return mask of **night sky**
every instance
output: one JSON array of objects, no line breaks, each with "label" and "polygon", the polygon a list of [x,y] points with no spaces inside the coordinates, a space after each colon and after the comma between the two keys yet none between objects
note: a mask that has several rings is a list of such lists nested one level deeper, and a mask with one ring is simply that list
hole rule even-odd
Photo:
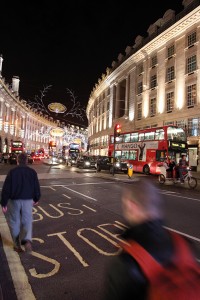
[{"label": "night sky", "polygon": [[[182,0],[127,1],[94,1],[56,1],[52,3],[48,1],[17,1],[13,2],[7,1],[1,3],[1,12],[0,17],[1,23],[0,46],[0,52],[3,56],[3,62],[2,75],[9,84],[14,76],[19,76],[20,80],[19,95],[22,100],[34,101],[36,95],[40,95],[40,91],[46,86],[52,85],[45,98],[46,105],[52,102],[61,102],[70,108],[70,99],[66,89],[71,90],[82,106],[86,107],[91,92],[101,75],[106,72],[106,67],[110,68],[113,61],[117,59],[119,53],[124,54],[127,46],[133,46],[137,34],[146,37],[149,26],[163,16],[167,9],[174,9],[177,15],[183,9]],[[73,118],[75,123],[87,125],[86,117],[84,121]]]}]

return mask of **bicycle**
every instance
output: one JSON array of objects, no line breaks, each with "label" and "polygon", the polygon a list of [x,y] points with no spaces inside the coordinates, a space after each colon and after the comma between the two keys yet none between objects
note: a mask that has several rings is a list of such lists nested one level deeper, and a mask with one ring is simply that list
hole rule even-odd
[{"label": "bicycle", "polygon": [[158,180],[160,184],[164,184],[166,180],[171,181],[173,181],[174,184],[181,183],[185,183],[187,182],[190,189],[195,189],[197,185],[197,179],[193,176],[192,175],[191,168],[189,168],[188,166],[187,171],[183,176],[183,182],[181,182],[180,178],[168,177],[168,173],[166,169],[165,168],[161,166],[160,168],[161,174],[158,175]]}]

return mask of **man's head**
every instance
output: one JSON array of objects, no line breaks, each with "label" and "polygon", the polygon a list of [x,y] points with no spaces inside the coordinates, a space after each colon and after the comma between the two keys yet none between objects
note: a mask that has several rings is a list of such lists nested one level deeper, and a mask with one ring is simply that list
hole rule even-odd
[{"label": "man's head", "polygon": [[27,159],[27,154],[24,152],[23,152],[19,154],[17,160],[19,165],[26,165],[27,163],[28,157]]},{"label": "man's head", "polygon": [[158,192],[153,184],[149,180],[145,179],[140,179],[138,180],[126,185],[123,190],[122,197],[122,205],[123,215],[130,225],[135,225],[143,223],[149,220],[158,219],[163,219],[162,204],[162,200],[161,196]]}]

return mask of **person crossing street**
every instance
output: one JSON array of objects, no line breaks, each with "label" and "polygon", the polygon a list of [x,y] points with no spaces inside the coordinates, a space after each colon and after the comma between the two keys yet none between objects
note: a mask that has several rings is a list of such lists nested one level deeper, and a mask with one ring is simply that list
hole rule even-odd
[{"label": "person crossing street", "polygon": [[38,177],[36,171],[28,166],[27,165],[28,158],[26,153],[22,153],[18,155],[18,166],[17,166],[9,171],[6,177],[2,188],[1,199],[1,204],[3,213],[7,213],[8,219],[8,223],[11,233],[13,240],[14,246],[14,250],[18,252],[24,252],[20,245],[23,245],[26,252],[32,252],[32,223],[33,219],[32,214],[33,205],[37,204],[41,196],[40,187]]}]

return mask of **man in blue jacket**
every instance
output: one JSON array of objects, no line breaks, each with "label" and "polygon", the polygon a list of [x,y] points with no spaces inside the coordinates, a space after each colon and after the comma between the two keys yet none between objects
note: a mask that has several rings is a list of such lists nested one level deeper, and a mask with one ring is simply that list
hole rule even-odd
[{"label": "man in blue jacket", "polygon": [[18,252],[24,252],[20,245],[24,245],[26,252],[32,252],[32,223],[33,219],[32,214],[32,207],[37,204],[41,196],[40,187],[38,177],[36,171],[28,166],[27,165],[27,153],[22,153],[18,155],[18,166],[10,170],[7,175],[2,188],[1,199],[1,204],[3,213],[8,213],[8,222],[13,240],[14,244],[14,250]]}]

